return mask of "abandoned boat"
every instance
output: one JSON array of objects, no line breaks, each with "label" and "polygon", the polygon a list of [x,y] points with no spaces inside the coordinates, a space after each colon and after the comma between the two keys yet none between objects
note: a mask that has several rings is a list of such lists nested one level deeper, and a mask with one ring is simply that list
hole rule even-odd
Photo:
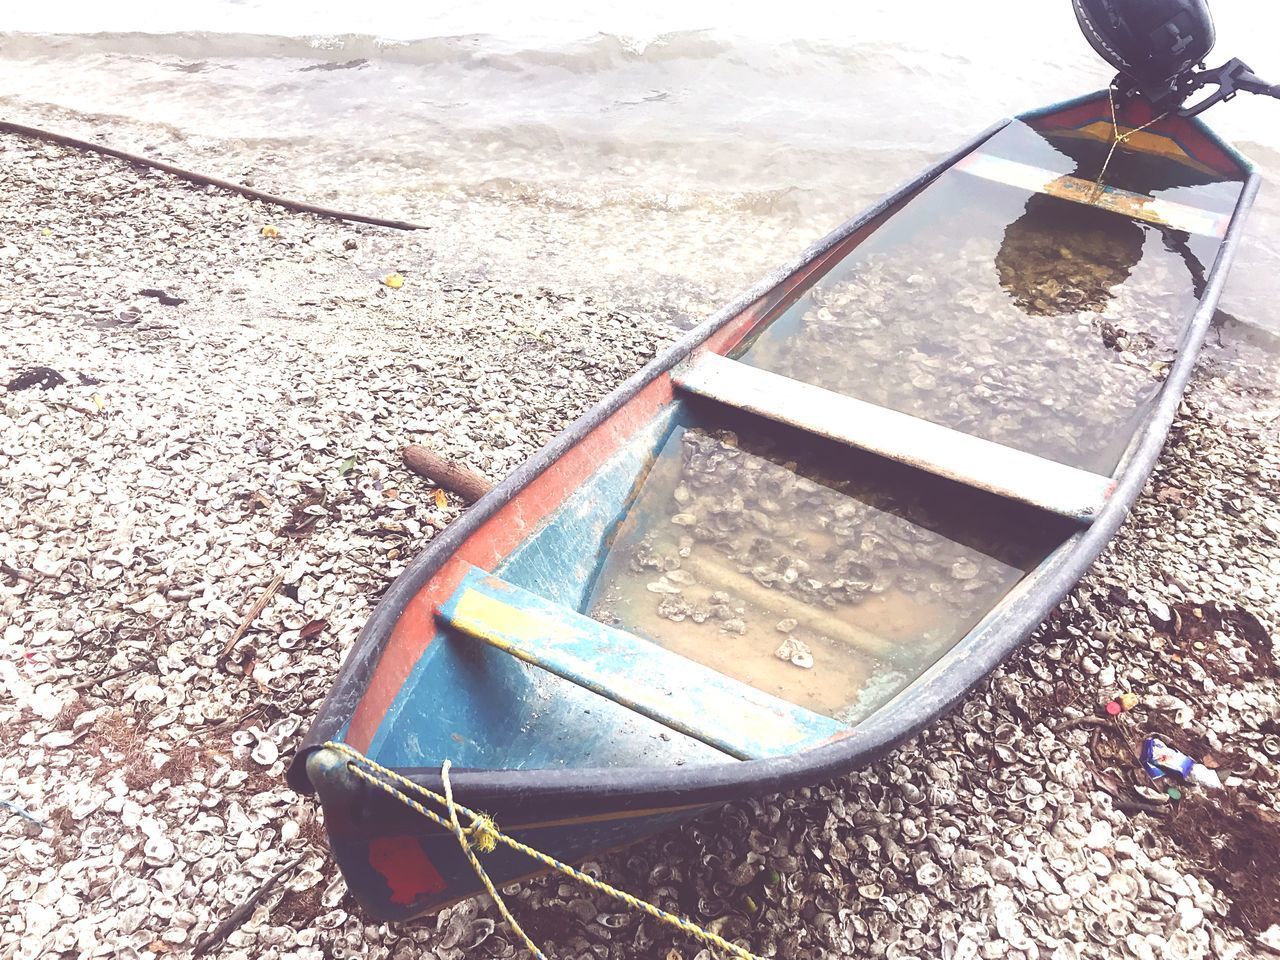
[{"label": "abandoned boat", "polygon": [[[388,591],[357,642],[289,772],[292,785],[319,796],[334,853],[354,894],[374,918],[409,918],[478,892],[480,884],[453,836],[352,771],[350,758],[323,744],[334,740],[437,792],[446,759],[458,801],[491,814],[506,833],[561,860],[573,862],[682,822],[719,803],[820,782],[878,758],[955,704],[1048,615],[1112,537],[1154,465],[1205,334],[1258,183],[1248,163],[1196,118],[1157,114],[1139,97],[1118,106],[1107,90],[995,125],[825,238],[647,365],[438,536]],[[482,860],[498,883],[534,873],[538,864],[502,847]]]}]

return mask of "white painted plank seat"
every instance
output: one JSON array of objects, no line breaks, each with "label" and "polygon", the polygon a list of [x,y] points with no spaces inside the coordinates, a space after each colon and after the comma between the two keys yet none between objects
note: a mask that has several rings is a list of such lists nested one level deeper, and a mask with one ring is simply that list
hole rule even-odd
[{"label": "white painted plank seat", "polygon": [[1172,200],[1152,197],[1078,177],[1059,173],[979,151],[975,151],[956,162],[953,169],[990,181],[1106,210],[1142,221],[1219,239],[1224,236],[1232,214],[1205,210]]},{"label": "white painted plank seat", "polygon": [[688,359],[673,371],[673,381],[684,391],[891,459],[970,486],[1086,523],[1092,522],[1114,489],[1114,478],[1098,475],[768,371],[706,351]]}]

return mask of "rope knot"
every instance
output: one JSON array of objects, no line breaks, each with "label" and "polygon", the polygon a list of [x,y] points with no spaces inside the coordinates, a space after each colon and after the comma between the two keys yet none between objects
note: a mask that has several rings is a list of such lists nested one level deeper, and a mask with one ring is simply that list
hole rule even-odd
[{"label": "rope knot", "polygon": [[[491,853],[500,843],[620,901],[691,935],[739,960],[762,959],[713,932],[636,898],[502,833],[492,817],[455,802],[450,781],[451,762],[446,758],[441,765],[443,796],[368,758],[345,743],[329,741],[324,746],[348,757],[350,770],[369,785],[382,791],[453,834],[469,862],[502,916],[535,960],[546,960],[545,956],[532,941],[511,913],[499,892],[485,871],[475,853]],[[444,807],[447,817],[425,806],[419,797]],[[470,825],[463,828],[459,815],[470,818]]]},{"label": "rope knot", "polygon": [[497,825],[491,816],[479,812],[475,817],[472,824],[466,831],[475,849],[482,853],[490,853],[496,848],[500,834]]}]

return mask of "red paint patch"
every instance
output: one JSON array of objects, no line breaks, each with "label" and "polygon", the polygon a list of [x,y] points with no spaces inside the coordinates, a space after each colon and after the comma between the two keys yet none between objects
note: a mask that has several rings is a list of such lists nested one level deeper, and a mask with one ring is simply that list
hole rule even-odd
[{"label": "red paint patch", "polygon": [[664,373],[645,386],[625,405],[573,446],[491,517],[469,538],[409,603],[395,625],[368,687],[354,713],[345,739],[355,750],[367,751],[379,724],[436,632],[436,608],[450,597],[471,564],[488,572],[566,500],[602,461],[614,453],[674,397],[670,376]]},{"label": "red paint patch", "polygon": [[[1239,178],[1243,173],[1239,164],[1205,130],[1198,122],[1174,115],[1163,118],[1149,127],[1147,131],[1172,139],[1194,160],[1225,176]],[[1072,129],[1084,127],[1096,121],[1111,123],[1110,106],[1106,97],[1102,97],[1029,121],[1029,126],[1046,133],[1055,129]],[[1155,115],[1150,105],[1144,101],[1134,100],[1124,105],[1117,114],[1123,125],[1133,127],[1141,126],[1151,121]]]},{"label": "red paint patch", "polygon": [[432,863],[426,856],[416,838],[407,836],[375,837],[369,845],[369,862],[373,869],[384,878],[391,892],[391,902],[400,905],[409,906],[426,896],[437,894],[444,890],[447,885]]}]

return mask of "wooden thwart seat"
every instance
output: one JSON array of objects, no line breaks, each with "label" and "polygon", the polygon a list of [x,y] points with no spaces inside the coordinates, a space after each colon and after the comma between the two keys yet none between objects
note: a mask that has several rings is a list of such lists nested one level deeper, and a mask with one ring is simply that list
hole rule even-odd
[{"label": "wooden thwart seat", "polygon": [[889,458],[947,478],[1083,522],[1092,521],[1114,488],[1113,479],[1043,458],[905,414],[710,353],[702,353],[673,370],[673,380],[683,390]]},{"label": "wooden thwart seat", "polygon": [[973,152],[956,162],[954,169],[991,181],[1110,211],[1139,220],[1219,239],[1223,237],[1231,214],[1204,210],[1174,201],[1151,197],[1074,176],[1061,174],[1016,161],[981,152]]},{"label": "wooden thwart seat", "polygon": [[450,600],[438,610],[438,618],[457,631],[491,645],[741,760],[783,755],[832,739],[848,729],[845,725],[765,693],[629,633],[601,623],[472,567]]}]

